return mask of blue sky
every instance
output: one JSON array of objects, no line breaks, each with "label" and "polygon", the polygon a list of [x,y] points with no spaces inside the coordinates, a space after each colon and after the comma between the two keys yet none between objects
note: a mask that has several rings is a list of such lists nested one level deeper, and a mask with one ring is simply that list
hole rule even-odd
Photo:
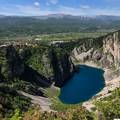
[{"label": "blue sky", "polygon": [[53,14],[62,13],[66,14],[79,15],[91,16],[94,15],[120,15],[120,0],[0,0],[0,14],[3,15],[16,15],[33,16],[44,15]]}]

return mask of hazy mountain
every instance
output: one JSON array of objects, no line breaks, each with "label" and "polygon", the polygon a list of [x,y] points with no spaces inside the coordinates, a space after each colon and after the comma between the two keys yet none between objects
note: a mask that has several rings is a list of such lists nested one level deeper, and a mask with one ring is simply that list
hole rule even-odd
[{"label": "hazy mountain", "polygon": [[4,15],[0,15],[0,18],[4,18],[5,16]]},{"label": "hazy mountain", "polygon": [[10,16],[0,15],[0,18],[29,18],[33,19],[31,18],[43,20],[55,18],[53,19],[75,19],[78,20],[76,19],[83,20],[112,20],[112,21],[116,20],[120,20],[120,16],[114,16],[104,15],[90,16],[78,16],[66,14],[47,14],[49,15],[37,16]]},{"label": "hazy mountain", "polygon": [[77,16],[62,14],[49,14],[51,15],[41,16],[26,16],[28,17],[22,16],[1,16],[0,19],[0,38],[1,36],[5,36],[28,35],[33,35],[47,33],[57,33],[74,32],[102,32],[106,31],[109,32],[113,31],[118,30],[120,29],[120,16],[90,16],[92,17],[84,16]]},{"label": "hazy mountain", "polygon": [[120,16],[113,16],[105,15],[101,15],[97,16],[99,15],[95,16],[78,16],[66,14],[48,14],[50,15],[40,16],[34,16],[33,18],[43,19],[47,19],[51,18],[62,19],[60,18],[64,19],[63,18],[75,19],[79,19],[83,20],[84,19],[88,20],[92,19],[90,20],[94,19],[105,20],[120,20]]}]

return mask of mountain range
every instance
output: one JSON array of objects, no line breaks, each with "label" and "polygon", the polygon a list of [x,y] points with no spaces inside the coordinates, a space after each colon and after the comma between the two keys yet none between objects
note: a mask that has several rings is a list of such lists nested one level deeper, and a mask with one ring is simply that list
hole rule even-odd
[{"label": "mountain range", "polygon": [[77,16],[62,14],[49,14],[51,15],[41,16],[8,16],[0,15],[0,37],[4,37],[9,36],[7,37],[14,36],[23,36],[43,34],[54,33],[58,33],[77,32],[112,32],[120,29],[120,16],[109,16],[105,15],[97,16]]}]

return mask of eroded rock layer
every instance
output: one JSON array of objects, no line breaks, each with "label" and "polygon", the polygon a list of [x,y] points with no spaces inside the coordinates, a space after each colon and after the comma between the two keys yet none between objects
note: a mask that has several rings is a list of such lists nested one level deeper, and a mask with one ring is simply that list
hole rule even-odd
[{"label": "eroded rock layer", "polygon": [[[120,31],[116,32],[106,35],[106,36],[94,39],[89,39],[83,42],[83,44],[80,43],[79,47],[75,47],[73,51],[72,52],[71,57],[73,61],[74,62],[78,61],[80,62],[93,61],[99,64],[104,68],[111,68],[115,67],[117,70],[120,66],[120,39],[119,35],[120,37],[120,32],[118,32]],[[98,42],[98,44],[95,43]]]}]

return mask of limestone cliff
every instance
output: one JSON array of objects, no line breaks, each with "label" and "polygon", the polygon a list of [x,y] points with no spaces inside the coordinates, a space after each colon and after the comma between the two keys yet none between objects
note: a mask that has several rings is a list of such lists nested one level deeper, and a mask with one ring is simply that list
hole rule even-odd
[{"label": "limestone cliff", "polygon": [[[105,36],[99,38],[93,39],[89,39],[83,42],[82,44],[80,43],[79,47],[74,48],[74,50],[72,52],[71,57],[74,63],[75,62],[83,62],[90,61],[90,60],[95,62],[101,65],[102,67],[107,68],[111,68],[115,67],[117,70],[120,66],[120,39],[119,35],[120,37],[120,33],[118,30],[117,32],[111,33]],[[96,44],[97,43],[99,44]],[[91,45],[88,45],[89,44]]]},{"label": "limestone cliff", "polygon": [[21,48],[11,45],[5,48],[5,58],[6,63],[4,67],[6,76],[6,80],[13,82],[17,81],[16,80],[20,81],[21,80],[27,82],[28,82],[33,85],[41,87],[49,87],[54,81],[56,86],[60,87],[65,84],[67,80],[69,80],[72,75],[74,71],[74,65],[71,60],[71,58],[68,52],[67,52],[61,47],[52,46],[54,47],[46,46],[30,47],[31,48],[23,47]]},{"label": "limestone cliff", "polygon": [[70,56],[66,53],[64,53],[58,60],[58,57],[56,52],[53,48],[51,51],[51,56],[50,54],[51,58],[51,64],[53,68],[54,77],[55,83],[56,86],[61,87],[70,79],[74,71],[74,65],[71,60]]},{"label": "limestone cliff", "polygon": [[10,81],[14,81],[16,79],[23,80],[31,83],[35,85],[37,85],[41,87],[49,87],[50,85],[49,80],[45,77],[29,66],[25,63],[17,51],[13,46],[8,46],[6,50],[6,60],[8,75],[8,80]]},{"label": "limestone cliff", "polygon": [[103,44],[103,53],[106,54],[107,58],[110,63],[110,64],[114,64],[117,68],[119,68],[120,62],[120,40],[119,35],[120,33],[118,32],[113,33],[112,35],[108,35],[105,39],[104,37]]}]

